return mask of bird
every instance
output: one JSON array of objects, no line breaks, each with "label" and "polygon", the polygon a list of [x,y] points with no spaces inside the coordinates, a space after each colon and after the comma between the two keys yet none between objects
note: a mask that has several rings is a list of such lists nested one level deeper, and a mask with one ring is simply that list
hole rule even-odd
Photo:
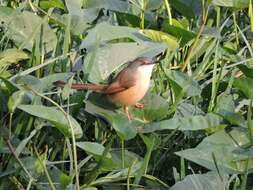
[{"label": "bird", "polygon": [[[128,63],[128,65],[118,73],[118,75],[113,79],[111,83],[107,84],[94,84],[90,83],[82,84],[72,84],[71,87],[72,89],[81,90],[90,90],[99,93],[105,94],[111,103],[122,106],[124,111],[126,114],[129,121],[133,119],[132,118],[129,112],[129,106],[134,106],[138,108],[142,108],[145,106],[139,102],[145,95],[149,88],[152,73],[154,66],[160,61],[157,61],[156,57],[152,58],[146,57],[140,57]],[[59,87],[64,87],[66,83],[63,81],[56,81],[54,84]]]}]

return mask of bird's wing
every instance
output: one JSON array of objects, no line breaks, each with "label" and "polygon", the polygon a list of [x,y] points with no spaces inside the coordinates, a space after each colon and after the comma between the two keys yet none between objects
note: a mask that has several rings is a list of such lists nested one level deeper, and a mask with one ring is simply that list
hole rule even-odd
[{"label": "bird's wing", "polygon": [[136,79],[131,77],[132,75],[133,77],[133,73],[129,73],[129,70],[125,69],[123,69],[118,75],[114,81],[108,86],[104,92],[106,94],[111,94],[121,92],[135,85],[136,83]]}]

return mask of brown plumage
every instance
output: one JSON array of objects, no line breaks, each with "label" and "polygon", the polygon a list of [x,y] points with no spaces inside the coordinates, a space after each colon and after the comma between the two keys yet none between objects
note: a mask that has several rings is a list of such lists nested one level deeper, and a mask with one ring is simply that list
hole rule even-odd
[{"label": "brown plumage", "polygon": [[[143,107],[139,102],[144,96],[148,89],[153,68],[156,62],[154,59],[147,58],[143,58],[139,58],[129,63],[129,65],[120,72],[117,76],[111,83],[107,85],[95,84],[88,84],[90,83],[82,84],[72,84],[71,88],[78,90],[91,90],[100,93],[106,94],[109,100],[114,103],[122,105],[130,121],[131,118],[128,112],[128,106],[136,105],[138,107]],[[55,85],[62,87],[66,84],[62,81],[56,81]]]}]

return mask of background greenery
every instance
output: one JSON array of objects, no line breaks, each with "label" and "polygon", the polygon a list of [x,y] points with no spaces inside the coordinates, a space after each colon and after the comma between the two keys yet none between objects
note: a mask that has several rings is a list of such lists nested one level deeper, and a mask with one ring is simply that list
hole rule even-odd
[{"label": "background greenery", "polygon": [[[252,38],[253,26],[252,0],[61,0],[28,0],[24,1],[0,0],[0,162],[0,189],[53,189],[114,190],[127,189],[196,190],[253,189],[251,172],[253,168],[253,135],[252,112],[253,86],[253,42]],[[152,57],[162,52],[166,52],[160,63],[154,70],[150,89],[143,101],[145,108],[141,110],[130,108],[134,119],[130,122],[121,109],[109,104],[103,96],[85,91],[79,92],[69,89],[72,82],[83,82],[104,83],[118,72],[124,63],[141,56]],[[57,89],[52,83],[58,80],[69,81],[63,89]]]}]

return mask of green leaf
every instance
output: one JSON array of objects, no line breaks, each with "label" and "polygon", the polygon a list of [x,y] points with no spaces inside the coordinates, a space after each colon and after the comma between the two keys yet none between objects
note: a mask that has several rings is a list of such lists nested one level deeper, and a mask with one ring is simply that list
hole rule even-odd
[{"label": "green leaf", "polygon": [[178,182],[169,189],[172,190],[187,190],[185,189],[194,190],[225,190],[228,182],[228,178],[229,176],[225,174],[221,176],[216,172],[207,172],[209,173],[201,174],[194,174],[186,176],[185,179],[179,182]]},{"label": "green leaf", "polygon": [[[101,144],[93,142],[88,142],[88,141],[86,142],[77,142],[77,146],[85,151],[89,154],[95,155],[98,156],[102,156],[105,149],[105,147]],[[106,156],[107,158],[111,158],[111,154],[109,152]]]},{"label": "green leaf", "polygon": [[175,37],[172,36],[163,32],[149,29],[146,29],[142,30],[143,34],[149,38],[156,42],[162,42],[166,43],[169,48],[168,49],[172,51],[174,51],[178,48],[178,44],[175,38]]},{"label": "green leaf", "polygon": [[51,74],[44,77],[40,79],[40,81],[43,87],[42,86],[42,91],[48,90],[55,86],[53,83],[59,80],[61,80],[65,81],[71,77],[72,75],[73,77],[73,73],[53,73],[55,74]]},{"label": "green leaf", "polygon": [[233,84],[233,86],[237,88],[244,93],[245,96],[250,99],[253,98],[253,87],[252,89],[253,79],[251,78],[247,78],[249,77],[242,76],[242,77],[238,79],[239,78],[235,79],[235,80]]},{"label": "green leaf", "polygon": [[[166,74],[167,74],[168,77],[182,89],[186,90],[187,95],[190,96],[199,96],[201,93],[201,89],[197,81],[191,81],[190,77],[184,73],[179,71],[168,70]],[[184,88],[188,87],[187,88],[187,89]],[[178,89],[177,90],[178,92]]]},{"label": "green leaf", "polygon": [[35,129],[31,131],[28,137],[24,138],[19,144],[15,151],[16,154],[19,158],[19,156],[22,151],[23,154],[23,151],[29,141],[36,135],[37,131],[36,129]]},{"label": "green leaf", "polygon": [[[129,121],[126,115],[121,113],[117,113],[112,111],[107,108],[103,108],[101,104],[98,106],[88,101],[86,104],[86,111],[87,111],[92,114],[96,115],[98,114],[102,116],[107,119],[107,120],[117,133],[120,138],[124,140],[129,140],[135,137],[137,133],[136,127],[143,123],[139,122],[141,121],[132,120],[134,121]],[[104,101],[103,98],[102,101]]]},{"label": "green leaf", "polygon": [[98,16],[100,9],[98,8],[90,8],[92,7],[87,8],[87,9],[83,7],[85,4],[83,0],[65,0],[66,6],[70,15],[74,17],[78,17],[78,20],[82,20],[84,24],[91,23],[98,17]]},{"label": "green leaf", "polygon": [[0,53],[0,66],[2,67],[4,65],[8,65],[12,64],[17,63],[22,60],[27,59],[29,58],[27,54],[24,51],[13,48],[14,49],[7,49],[4,51]]},{"label": "green leaf", "polygon": [[71,20],[70,24],[70,28],[71,34],[76,35],[80,35],[84,33],[87,29],[91,27],[91,25],[83,21],[83,17],[81,17],[77,15],[73,15],[65,14],[66,15],[61,15],[60,20],[67,25],[67,20],[69,16]]},{"label": "green leaf", "polygon": [[224,119],[228,121],[232,124],[245,127],[246,126],[246,122],[243,116],[239,113],[235,113],[235,104],[233,99],[234,99],[232,95],[220,94],[222,95],[218,96],[216,105],[215,110],[215,112],[222,116]]},{"label": "green leaf", "polygon": [[8,91],[8,94],[12,94],[13,93],[19,89],[16,84],[11,81],[8,80],[0,76],[0,88],[1,90],[5,90]]},{"label": "green leaf", "polygon": [[199,16],[201,13],[201,0],[172,0],[174,1],[170,1],[172,7],[176,10],[181,14],[189,19]]},{"label": "green leaf", "polygon": [[237,8],[241,9],[242,8],[247,8],[249,4],[249,0],[212,0],[212,4],[216,6],[221,6],[226,7]]},{"label": "green leaf", "polygon": [[39,3],[40,7],[43,9],[49,10],[47,9],[51,8],[57,8],[62,9],[64,10],[65,8],[64,3],[60,0],[40,0]]},{"label": "green leaf", "polygon": [[130,4],[124,1],[114,0],[86,0],[84,4],[84,8],[97,8],[101,9],[103,8],[109,10],[120,12],[127,12],[128,9]]},{"label": "green leaf", "polygon": [[162,30],[167,33],[177,38],[178,42],[179,40],[182,47],[183,46],[186,44],[196,36],[197,35],[193,32],[183,28],[176,26],[170,25],[168,21],[169,20],[164,20],[164,21],[162,25]]},{"label": "green leaf", "polygon": [[[89,50],[93,49],[97,42],[103,44],[106,42],[111,41],[117,39],[129,38],[130,39],[140,43],[143,41],[139,38],[142,36],[140,33],[138,29],[130,27],[124,26],[115,26],[111,25],[106,22],[102,22],[102,23],[97,24],[94,28],[89,31],[88,34],[80,46],[80,49],[87,48],[85,49]],[[145,39],[144,35],[142,38],[144,38]]]},{"label": "green leaf", "polygon": [[66,190],[67,187],[70,183],[71,185],[72,177],[67,175],[63,173],[61,173],[60,172],[59,179],[61,190]]},{"label": "green leaf", "polygon": [[[71,137],[71,130],[67,119],[65,115],[55,107],[48,107],[40,105],[19,105],[18,108],[32,115],[40,118],[45,119],[49,121],[59,130],[66,136]],[[83,134],[81,126],[78,123],[71,115],[68,116],[73,127],[74,133],[74,135],[78,138],[82,137]]]},{"label": "green leaf", "polygon": [[13,64],[17,64],[18,62],[22,60],[27,59],[29,58],[27,54],[24,52],[20,50],[14,48],[12,49],[8,49],[2,52],[0,52],[0,76],[2,76],[6,75],[7,70],[9,66]]},{"label": "green leaf", "polygon": [[151,93],[147,93],[147,94],[140,102],[144,104],[144,108],[140,109],[136,109],[136,108],[131,109],[130,112],[133,113],[134,117],[139,119],[143,120],[143,122],[159,120],[163,119],[166,116],[169,109],[169,104],[166,99],[165,99],[158,95]]},{"label": "green leaf", "polygon": [[163,120],[159,122],[150,123],[145,125],[141,130],[140,128],[140,132],[145,133],[150,133],[155,131],[166,130],[175,130],[175,129],[183,131],[188,130],[190,131],[203,130],[217,127],[221,125],[222,118],[220,116],[210,113],[209,113],[204,116],[199,115],[195,116],[181,117],[177,117],[167,120]]},{"label": "green leaf", "polygon": [[36,15],[31,12],[26,11],[20,12],[18,10],[14,10],[6,7],[0,7],[0,22],[5,24],[2,25],[7,28],[6,29],[6,34],[9,38],[13,40],[16,45],[29,50],[32,51],[33,44],[35,39],[38,34],[42,40],[42,47],[46,53],[47,52],[54,50],[55,46],[56,46],[57,40],[55,33],[51,29],[47,23],[45,23],[43,19]]},{"label": "green leaf", "polygon": [[[176,153],[177,155],[194,162],[198,164],[211,170],[216,170],[216,164],[220,171],[229,173],[230,174],[241,172],[244,172],[246,167],[247,161],[248,158],[243,155],[236,154],[232,151],[237,150],[238,145],[242,146],[249,143],[248,136],[246,132],[238,129],[233,129],[229,134],[222,130],[213,134],[213,135],[207,137],[195,148],[183,150]],[[249,170],[253,168],[253,164],[251,161],[248,166]],[[213,161],[215,156],[215,162]],[[240,159],[244,158],[244,160]]]},{"label": "green leaf", "polygon": [[142,135],[141,136],[141,137],[146,146],[147,151],[141,165],[140,169],[136,172],[135,177],[134,184],[139,184],[140,181],[142,176],[145,175],[145,174],[147,170],[149,161],[150,161],[151,155],[152,152],[156,143],[156,137],[153,135],[148,136]]},{"label": "green leaf", "polygon": [[[145,43],[136,43],[133,42],[129,43],[124,43],[108,44],[104,47],[99,48],[96,52],[90,52],[85,59],[84,68],[85,73],[89,72],[89,78],[88,76],[89,81],[94,83],[98,83],[107,79],[112,72],[119,68],[123,64],[133,60],[138,57],[153,57],[158,54],[162,52],[167,48],[165,44],[147,42]],[[91,67],[91,70],[87,69]],[[94,53],[96,54],[94,58]]]},{"label": "green leaf", "polygon": [[14,92],[11,96],[8,101],[8,108],[10,113],[13,113],[17,107],[18,106],[22,104],[28,103],[30,99],[29,98],[26,93],[26,91],[20,90],[21,91]]},{"label": "green leaf", "polygon": [[241,70],[246,77],[253,78],[253,68],[247,65],[238,65],[237,67]]}]

